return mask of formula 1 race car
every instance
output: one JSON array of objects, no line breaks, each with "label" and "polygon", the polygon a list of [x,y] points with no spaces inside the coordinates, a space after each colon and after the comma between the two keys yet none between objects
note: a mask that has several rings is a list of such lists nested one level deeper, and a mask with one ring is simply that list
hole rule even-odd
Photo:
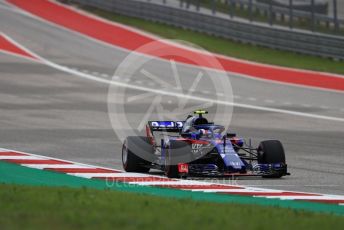
[{"label": "formula 1 race car", "polygon": [[272,140],[262,141],[257,148],[253,148],[250,144],[246,143],[242,138],[238,138],[235,133],[224,133],[225,127],[208,121],[203,115],[208,113],[202,109],[194,112],[194,116],[190,116],[184,121],[149,121],[146,127],[146,136],[131,136],[127,137],[123,144],[122,153],[122,161],[124,170],[128,172],[148,172],[151,168],[161,170],[170,178],[193,176],[260,176],[268,178],[279,178],[288,174],[284,150],[280,141],[276,140]]}]

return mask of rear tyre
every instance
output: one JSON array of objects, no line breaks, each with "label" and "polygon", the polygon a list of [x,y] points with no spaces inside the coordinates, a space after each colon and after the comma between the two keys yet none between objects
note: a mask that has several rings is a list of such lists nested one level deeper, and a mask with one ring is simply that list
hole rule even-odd
[{"label": "rear tyre", "polygon": [[[285,164],[285,154],[284,149],[281,142],[277,140],[268,140],[266,141],[262,141],[259,146],[258,149],[258,163],[263,164],[268,164],[281,163]],[[279,178],[283,176],[285,174],[282,172],[276,172],[275,174],[263,176],[265,178]]]},{"label": "rear tyre", "polygon": [[169,178],[177,178],[179,177],[178,166],[176,165],[171,165],[171,155],[170,151],[167,151],[166,156],[166,160],[167,162],[165,164],[165,175]]},{"label": "rear tyre", "polygon": [[[186,143],[182,141],[170,141],[169,147],[166,152],[165,161],[165,175],[170,178],[177,178],[181,177],[181,176],[178,170],[178,163],[182,163],[184,162],[179,162],[178,159],[183,159],[185,158],[181,156],[185,156],[186,154],[190,154],[188,150],[190,146]],[[186,178],[186,175],[183,175],[183,178]]]},{"label": "rear tyre", "polygon": [[149,138],[141,136],[130,136],[128,137],[127,137],[123,144],[122,149],[122,161],[123,167],[126,172],[142,172],[146,173],[150,170],[149,166],[150,162],[141,158],[140,156],[153,155],[153,148],[149,142]]}]

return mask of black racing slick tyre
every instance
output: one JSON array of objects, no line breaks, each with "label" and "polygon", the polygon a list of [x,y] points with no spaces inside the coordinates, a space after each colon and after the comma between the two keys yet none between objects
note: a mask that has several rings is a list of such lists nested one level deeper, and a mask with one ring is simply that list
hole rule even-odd
[{"label": "black racing slick tyre", "polygon": [[150,162],[144,159],[149,159],[150,155],[153,155],[153,148],[148,138],[147,137],[139,136],[130,136],[128,137],[127,137],[123,144],[122,149],[122,161],[123,167],[126,172],[142,172],[146,173],[150,170],[149,166]]},{"label": "black racing slick tyre", "polygon": [[[178,163],[184,163],[177,160],[182,159],[183,159],[182,155],[183,156],[189,153],[190,155],[191,149],[190,152],[188,151],[190,147],[186,142],[180,141],[171,141],[169,145],[169,147],[166,152],[165,161],[165,175],[170,178],[178,178],[182,175],[179,174],[178,167]],[[183,177],[186,178],[185,174]]]},{"label": "black racing slick tyre", "polygon": [[[277,140],[268,140],[266,141],[262,141],[259,146],[258,149],[258,163],[263,164],[268,164],[281,163],[285,164],[286,160],[285,159],[285,154],[283,146],[281,142]],[[263,176],[265,178],[279,178],[283,176],[283,173],[276,172],[275,174]]]},{"label": "black racing slick tyre", "polygon": [[179,177],[178,166],[176,165],[172,165],[168,162],[172,161],[170,160],[171,158],[171,154],[169,150],[166,155],[166,159],[167,163],[165,165],[165,175],[169,178],[177,178]]}]

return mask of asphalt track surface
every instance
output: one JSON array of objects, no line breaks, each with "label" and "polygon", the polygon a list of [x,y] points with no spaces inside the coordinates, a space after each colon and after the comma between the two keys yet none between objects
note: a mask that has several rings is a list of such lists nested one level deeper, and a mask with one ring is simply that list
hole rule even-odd
[{"label": "asphalt track surface", "polygon": [[[152,37],[152,35],[147,35],[125,26],[113,23],[104,23],[104,20],[95,19],[91,16],[86,16],[85,13],[78,13],[73,9],[64,5],[55,3],[47,0],[34,0],[34,2],[21,0],[8,0],[6,1],[17,6],[24,10],[40,17],[69,29],[102,41],[112,45],[130,50],[134,50],[144,44],[155,41],[155,47],[160,47],[155,49],[141,50],[141,53],[157,56],[162,49],[171,51],[173,54],[162,58],[168,60],[172,58],[181,63],[193,63],[197,60],[196,66],[206,66],[216,70],[220,68],[209,61],[209,55],[201,54],[197,51],[178,46],[174,44],[166,44],[166,42],[157,41],[156,37]],[[223,69],[236,73],[244,74],[248,76],[260,79],[265,79],[292,84],[302,85],[335,90],[344,91],[344,78],[332,74],[308,71],[295,70],[288,68],[284,68],[256,63],[248,62],[219,55],[215,55],[221,64]]]},{"label": "asphalt track surface", "polygon": [[[109,118],[107,101],[109,85],[81,78],[39,63],[6,54],[0,52],[0,105],[1,111],[0,128],[0,147],[13,149],[85,163],[116,168],[121,168],[121,143],[113,129]],[[231,129],[245,138],[251,137],[254,143],[267,139],[278,139],[283,142],[287,155],[287,162],[292,175],[279,180],[243,179],[233,182],[242,185],[249,185],[280,189],[344,195],[344,122],[292,115],[239,107],[234,107]],[[119,63],[128,55],[127,51],[96,42],[74,33],[32,18],[9,11],[0,1],[0,30],[31,51],[52,62],[101,78],[110,79]],[[231,81],[235,102],[246,104],[339,118],[344,118],[344,106],[343,93],[277,84],[250,79],[232,75],[228,75]],[[162,60],[152,60],[144,67],[163,80],[169,82],[172,74],[170,63]],[[128,107],[128,118],[133,125],[151,103],[151,98],[143,98]],[[189,88],[200,69],[180,64],[176,64],[180,76],[182,76],[183,87]],[[193,94],[210,98],[214,97],[209,82],[212,77],[205,76]],[[130,84],[156,88],[151,81],[138,74],[131,79]],[[137,90],[127,89],[126,96],[141,94]],[[172,107],[179,101],[171,98],[166,108]],[[197,102],[188,102],[187,106],[197,106]],[[125,77],[120,76],[116,81],[125,82]],[[226,184],[234,181],[221,181]]]}]

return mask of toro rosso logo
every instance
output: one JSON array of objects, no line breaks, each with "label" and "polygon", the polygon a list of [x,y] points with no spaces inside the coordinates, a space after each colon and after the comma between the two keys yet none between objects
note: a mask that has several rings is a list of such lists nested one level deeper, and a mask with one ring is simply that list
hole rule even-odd
[{"label": "toro rosso logo", "polygon": [[191,145],[191,151],[192,153],[196,153],[200,152],[203,146],[203,144],[193,143]]},{"label": "toro rosso logo", "polygon": [[199,141],[201,142],[191,142],[191,153],[195,156],[200,156],[208,153],[212,148],[212,147],[211,143],[207,142]]}]

